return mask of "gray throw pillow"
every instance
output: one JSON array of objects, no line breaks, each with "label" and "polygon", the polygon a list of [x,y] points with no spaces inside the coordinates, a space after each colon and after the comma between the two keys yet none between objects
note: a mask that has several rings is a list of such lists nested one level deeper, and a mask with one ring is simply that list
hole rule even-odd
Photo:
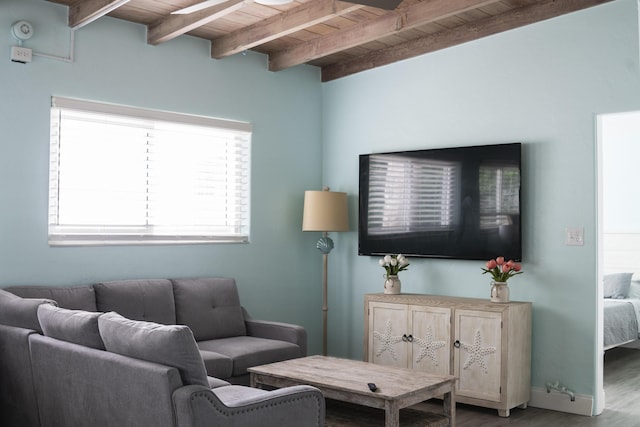
[{"label": "gray throw pillow", "polygon": [[101,350],[106,349],[100,335],[98,327],[98,318],[103,313],[78,310],[72,310],[61,308],[46,304],[44,304],[38,307],[37,313],[44,335],[61,340]]},{"label": "gray throw pillow", "polygon": [[136,321],[125,318],[114,312],[109,312],[99,317],[98,322],[100,334],[107,350],[111,352],[139,359],[174,367],[179,371],[184,385],[202,385],[208,387],[208,382],[204,364],[191,331],[186,325],[162,325],[157,323],[141,321]]},{"label": "gray throw pillow", "polygon": [[604,275],[603,285],[604,297],[607,298],[621,299],[626,298],[629,291],[631,280],[633,273],[618,273],[614,274]]},{"label": "gray throw pillow", "polygon": [[0,289],[0,324],[16,327],[30,329],[42,333],[42,329],[38,320],[37,311],[38,307],[42,304],[47,304],[56,305],[56,302],[51,300],[38,298],[39,299],[22,298],[11,293]]}]

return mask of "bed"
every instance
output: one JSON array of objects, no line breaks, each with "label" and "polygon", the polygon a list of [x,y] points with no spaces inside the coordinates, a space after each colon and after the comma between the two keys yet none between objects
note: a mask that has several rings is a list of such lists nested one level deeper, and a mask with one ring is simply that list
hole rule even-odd
[{"label": "bed", "polygon": [[640,281],[631,281],[633,273],[618,273],[604,276],[604,284],[603,326],[604,350],[633,342],[640,338]]}]

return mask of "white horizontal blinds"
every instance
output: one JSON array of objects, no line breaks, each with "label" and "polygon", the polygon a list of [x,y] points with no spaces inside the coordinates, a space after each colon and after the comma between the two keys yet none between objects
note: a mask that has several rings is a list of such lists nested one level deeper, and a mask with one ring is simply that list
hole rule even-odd
[{"label": "white horizontal blinds", "polygon": [[[148,190],[149,222],[165,234],[175,234],[198,235],[202,229],[209,230],[209,234],[224,236],[232,236],[246,233],[245,224],[248,218],[248,201],[245,195],[248,189],[248,147],[244,138],[229,138],[226,132],[215,129],[174,124],[165,124],[154,133],[149,145],[149,155],[152,160],[149,164],[149,185]],[[182,142],[176,144],[176,139]]]},{"label": "white horizontal blinds", "polygon": [[518,215],[520,210],[519,207],[520,199],[519,195],[520,185],[520,176],[519,167],[501,164],[486,164],[481,166],[479,171],[480,177],[480,227],[483,229],[495,228],[500,226],[512,224],[512,215]]},{"label": "white horizontal blinds", "polygon": [[55,98],[52,118],[49,240],[51,244],[90,244],[167,242],[247,242],[249,237],[250,125],[229,121],[229,128],[222,127],[227,121],[138,109]]},{"label": "white horizontal blinds", "polygon": [[371,155],[370,161],[369,200],[368,229],[371,234],[388,234],[451,229],[456,221],[455,215],[459,201],[459,191],[460,173],[457,163],[427,159],[419,159],[385,155],[383,156]]}]

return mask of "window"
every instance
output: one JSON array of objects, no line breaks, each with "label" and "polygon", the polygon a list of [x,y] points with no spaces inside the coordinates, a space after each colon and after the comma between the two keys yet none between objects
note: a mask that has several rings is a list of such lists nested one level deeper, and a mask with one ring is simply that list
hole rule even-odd
[{"label": "window", "polygon": [[54,245],[85,245],[226,242],[249,242],[250,160],[251,125],[246,123],[53,97],[51,111],[49,217],[49,244]]},{"label": "window", "polygon": [[368,225],[370,234],[406,233],[424,231],[441,231],[450,230],[455,226],[457,208],[459,201],[459,168],[457,163],[430,159],[417,159],[398,156],[380,156],[372,155],[370,159],[369,204]]}]

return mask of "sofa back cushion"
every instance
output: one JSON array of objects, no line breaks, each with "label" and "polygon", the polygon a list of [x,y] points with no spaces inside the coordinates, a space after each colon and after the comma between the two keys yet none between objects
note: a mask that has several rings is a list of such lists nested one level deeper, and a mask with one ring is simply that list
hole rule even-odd
[{"label": "sofa back cushion", "polygon": [[37,315],[38,306],[42,304],[49,304],[56,305],[55,301],[39,298],[35,299],[29,298],[24,298],[17,296],[12,293],[0,289],[0,324],[16,327],[34,330],[42,334],[42,330]]},{"label": "sofa back cushion", "polygon": [[184,385],[201,385],[208,387],[207,375],[204,364],[191,331],[186,325],[163,325],[152,322],[136,321],[125,318],[114,312],[104,314],[98,318],[99,331],[105,346],[108,351],[126,356],[174,367],[178,369]]},{"label": "sofa back cushion", "polygon": [[97,311],[94,290],[91,285],[84,285],[82,286],[63,287],[53,286],[17,286],[5,288],[6,290],[24,298],[44,298],[56,301],[57,305],[67,309],[93,311]]},{"label": "sofa back cushion", "polygon": [[237,336],[246,336],[246,328],[235,280],[230,278],[200,278],[198,279],[172,279],[176,309],[176,323],[189,326],[193,333],[196,340],[200,341]]},{"label": "sofa back cushion", "polygon": [[78,310],[70,310],[53,306],[48,304],[43,304],[38,307],[37,313],[39,321],[43,331],[44,335],[61,340],[101,350],[106,349],[100,335],[98,327],[98,317],[103,313]]},{"label": "sofa back cushion", "polygon": [[153,322],[165,324],[176,324],[175,308],[172,285],[170,281],[165,279],[153,279],[151,280],[128,280],[104,282],[95,284],[96,301],[97,309],[102,312],[114,311],[129,319]]}]

